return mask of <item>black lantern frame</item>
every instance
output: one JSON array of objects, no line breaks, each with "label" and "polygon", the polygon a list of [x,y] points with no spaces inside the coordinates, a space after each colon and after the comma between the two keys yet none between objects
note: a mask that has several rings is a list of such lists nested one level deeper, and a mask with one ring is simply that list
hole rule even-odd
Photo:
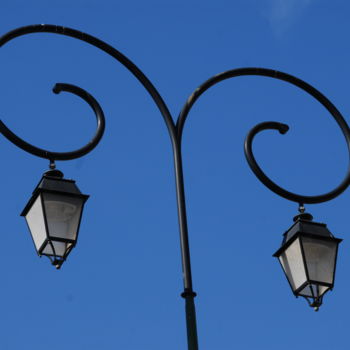
[{"label": "black lantern frame", "polygon": [[342,239],[335,238],[324,223],[313,222],[311,214],[303,213],[294,218],[294,223],[284,234],[282,245],[273,256],[278,258],[293,293],[297,297],[302,296],[308,301],[309,305],[317,311],[322,304],[323,297],[328,291],[333,289],[335,277],[338,246]]},{"label": "black lantern frame", "polygon": [[[25,218],[39,257],[43,255],[48,257],[56,268],[59,269],[77,243],[82,215],[85,203],[89,196],[81,193],[73,180],[64,179],[62,173],[57,170],[52,170],[45,173],[34,191],[32,196],[21,214]],[[57,203],[64,203],[64,205],[73,207],[72,200],[76,205],[76,213],[72,212],[67,214],[76,215],[70,229],[66,228],[69,232],[58,234],[55,230],[54,225],[49,221],[54,219],[49,213],[48,205],[53,200]],[[38,238],[38,232],[33,232],[33,229],[37,228],[37,224],[32,224],[32,220],[36,222],[43,222],[41,230],[41,237]],[[38,200],[39,202],[39,210],[35,208],[35,218],[28,217]],[[65,246],[62,252],[62,244]],[[68,235],[72,238],[63,237]],[[43,239],[43,233],[45,236]],[[58,249],[60,246],[60,252]]]}]

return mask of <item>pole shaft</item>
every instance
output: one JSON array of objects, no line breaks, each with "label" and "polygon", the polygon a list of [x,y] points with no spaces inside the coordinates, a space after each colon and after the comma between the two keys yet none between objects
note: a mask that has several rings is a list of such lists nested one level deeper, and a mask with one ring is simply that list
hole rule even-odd
[{"label": "pole shaft", "polygon": [[183,173],[181,149],[180,141],[175,143],[174,152],[175,173],[176,183],[177,204],[178,212],[180,236],[180,243],[182,264],[184,291],[181,295],[185,300],[186,323],[187,331],[188,350],[198,350],[198,339],[197,332],[196,315],[194,299],[197,294],[193,291],[192,282],[192,277],[190,255],[187,220]]},{"label": "pole shaft", "polygon": [[197,350],[198,348],[197,326],[196,323],[196,313],[195,309],[194,296],[190,296],[185,298],[186,318],[187,329],[188,349],[191,350]]}]

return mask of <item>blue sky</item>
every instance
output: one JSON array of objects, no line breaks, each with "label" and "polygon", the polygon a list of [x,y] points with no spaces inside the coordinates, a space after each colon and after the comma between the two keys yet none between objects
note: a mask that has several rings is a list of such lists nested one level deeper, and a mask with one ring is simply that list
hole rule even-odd
[{"label": "blue sky", "polygon": [[[99,146],[85,158],[57,164],[67,177],[75,179],[81,190],[91,196],[85,207],[78,244],[60,271],[56,271],[45,258],[38,259],[24,220],[19,215],[44,171],[48,169],[48,162],[25,153],[2,138],[2,194],[0,203],[2,223],[0,349],[5,350],[35,349],[100,350],[171,350],[186,349],[186,339],[179,242],[171,146],[165,125],[155,105],[144,89],[126,69],[98,50],[74,39],[47,34],[35,34],[17,39],[1,48],[0,64],[1,118],[17,135],[38,146],[56,151],[72,150],[86,143],[95,131],[94,116],[84,102],[69,94],[53,95],[50,88],[57,82],[76,84],[93,94],[104,110],[107,120],[106,133]],[[309,195],[323,193],[332,189],[341,181],[347,168],[347,149],[340,130],[324,109],[304,93],[285,83],[259,77],[244,77],[224,82],[205,93],[192,110],[184,131],[183,154],[194,287],[198,295],[196,301],[200,350],[313,349],[348,349],[348,299],[350,262],[348,232],[349,190],[331,202],[306,206],[317,222],[325,222],[333,233],[344,240],[340,247],[335,289],[327,295],[319,312],[315,313],[304,301],[293,296],[277,261],[272,257],[297,210],[297,206],[271,193],[254,177],[244,159],[243,146],[245,135],[256,123],[272,120],[290,124],[290,132],[284,136],[272,131],[259,135],[255,143],[256,157],[270,177],[286,189]],[[2,34],[22,25],[48,23],[72,27],[98,37],[124,53],[149,77],[163,97],[175,119],[193,89],[211,76],[232,68],[259,66],[284,71],[308,82],[325,94],[349,121],[350,108],[348,94],[350,47],[348,43],[350,5],[345,1],[313,0],[179,1],[12,1],[2,0],[0,7],[0,30]]]}]

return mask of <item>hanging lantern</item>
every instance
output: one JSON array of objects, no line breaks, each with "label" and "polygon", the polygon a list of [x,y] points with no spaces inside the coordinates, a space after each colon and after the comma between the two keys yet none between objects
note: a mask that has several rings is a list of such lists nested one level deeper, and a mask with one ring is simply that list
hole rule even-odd
[{"label": "hanging lantern", "polygon": [[342,240],[334,237],[324,224],[311,221],[313,218],[310,214],[302,213],[294,218],[295,222],[284,235],[282,246],[274,255],[280,262],[294,295],[303,297],[308,301],[309,305],[317,311],[321,305],[324,294],[334,287],[334,278],[335,274],[338,245]]},{"label": "hanging lantern", "polygon": [[84,204],[89,196],[82,194],[76,185],[74,180],[68,180],[63,178],[63,173],[57,170],[52,170],[45,173],[34,191],[32,196],[21,214],[25,218],[32,236],[35,247],[39,256],[43,255],[49,257],[54,266],[59,269],[77,242],[79,228]]}]

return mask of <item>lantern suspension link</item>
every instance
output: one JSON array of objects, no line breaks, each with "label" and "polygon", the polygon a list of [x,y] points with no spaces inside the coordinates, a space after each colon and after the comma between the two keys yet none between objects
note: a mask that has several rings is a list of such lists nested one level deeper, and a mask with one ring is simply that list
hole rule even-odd
[{"label": "lantern suspension link", "polygon": [[54,152],[39,148],[25,141],[16,135],[0,120],[0,132],[11,142],[20,148],[27,152],[42,158],[48,159],[50,162],[50,168],[55,169],[55,160],[69,160],[78,158],[84,156],[95,148],[102,138],[105,128],[105,119],[103,111],[94,97],[84,90],[74,85],[63,83],[58,83],[53,87],[53,91],[56,95],[63,91],[72,93],[78,96],[87,102],[93,110],[95,114],[97,122],[97,126],[94,137],[84,146],[76,150],[68,152]]},{"label": "lantern suspension link", "polygon": [[[350,130],[348,125],[339,111],[332,103],[332,102],[319,91],[309,84],[302,80],[286,73],[274,70],[263,68],[248,67],[230,70],[219,74],[209,79],[196,89],[186,102],[180,114],[176,125],[179,142],[181,141],[184,126],[188,116],[189,112],[194,104],[203,93],[211,87],[224,80],[241,76],[262,76],[281,80],[291,84],[303,90],[314,98],[328,110],[340,128],[345,138],[349,153],[350,159]],[[278,130],[281,134],[285,134],[289,129],[288,125],[276,122],[265,122],[257,125],[249,132],[246,138],[244,149],[246,158],[251,169],[261,182],[272,191],[280,196],[292,201],[297,202],[302,208],[305,203],[311,204],[324,202],[333,199],[342,193],[350,185],[350,166],[341,184],[331,191],[322,195],[312,196],[306,196],[293,193],[286,190],[274,183],[262,170],[257,163],[253,154],[252,147],[253,140],[256,134],[262,131],[269,129]]]}]

